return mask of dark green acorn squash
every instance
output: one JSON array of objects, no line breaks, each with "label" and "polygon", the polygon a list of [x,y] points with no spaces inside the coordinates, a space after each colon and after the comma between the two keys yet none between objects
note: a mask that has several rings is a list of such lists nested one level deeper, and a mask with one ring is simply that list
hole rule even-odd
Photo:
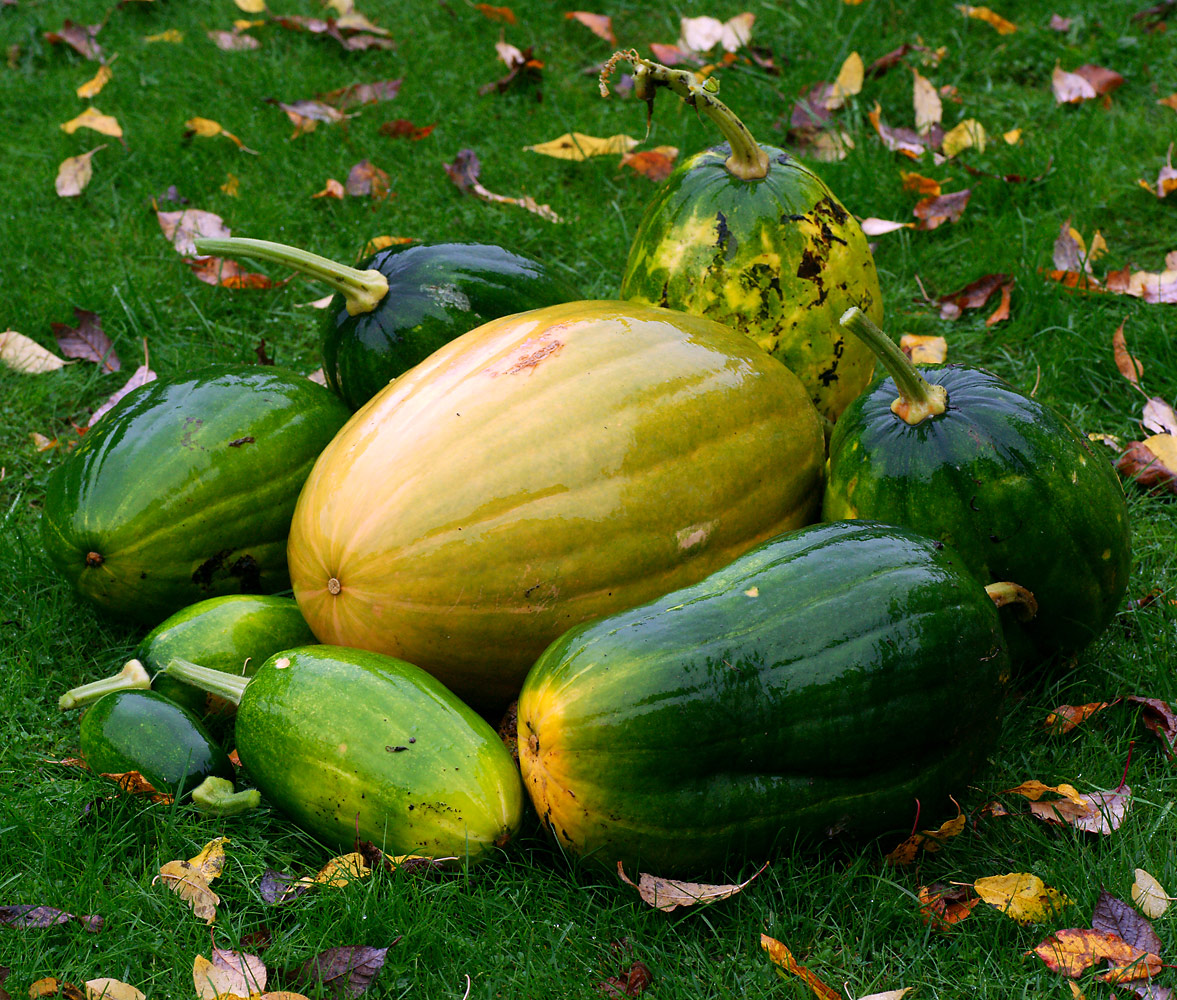
[{"label": "dark green acorn squash", "polygon": [[228,593],[269,593],[289,588],[285,544],[297,496],[315,459],[351,414],[347,407],[325,388],[296,373],[268,366],[216,365],[189,374],[158,379],[131,392],[88,431],[80,444],[49,477],[42,518],[42,538],[51,561],[81,595],[110,613],[153,626],[172,613],[199,600]]},{"label": "dark green acorn squash", "polygon": [[909,829],[913,820],[950,809],[948,795],[963,791],[970,775],[995,744],[1008,660],[994,602],[948,546],[910,530],[865,521],[816,525],[777,536],[691,587],[571,630],[547,648],[529,673],[518,702],[518,744],[523,780],[544,826],[564,850],[614,866],[619,860],[657,874],[695,875],[765,857],[773,847],[844,832],[859,837]]},{"label": "dark green acorn squash", "polygon": [[84,713],[80,727],[80,743],[83,756],[93,772],[104,774],[118,774],[137,771],[159,792],[179,795],[195,787],[210,775],[231,781],[235,773],[227,755],[193,714],[156,692],[147,690],[122,690],[107,693]]},{"label": "dark green acorn squash", "polygon": [[949,542],[981,581],[1008,580],[1027,588],[1037,601],[1036,616],[1002,615],[1015,659],[1079,650],[1107,626],[1125,593],[1131,561],[1131,542],[1126,500],[1112,465],[1058,413],[984,370],[957,365],[922,368],[922,375],[883,333],[852,312],[846,318],[847,327],[878,351],[891,376],[878,381],[842,415],[831,438],[823,517],[827,520],[861,517],[910,526]]},{"label": "dark green acorn squash", "polygon": [[328,384],[354,411],[395,378],[462,333],[500,316],[583,298],[575,288],[542,263],[495,245],[459,243],[396,245],[380,250],[355,269],[291,247],[259,239],[197,240],[197,252],[242,255],[287,265],[334,288],[337,292],[328,309],[321,346],[324,375]]},{"label": "dark green acorn squash", "polygon": [[703,315],[741,331],[798,375],[821,415],[833,421],[872,379],[875,358],[866,347],[841,332],[836,319],[851,305],[857,305],[881,323],[883,303],[871,250],[858,223],[816,173],[779,148],[759,145],[735,115],[714,96],[714,78],[700,85],[692,73],[668,68],[633,55],[636,94],[651,103],[657,86],[668,86],[720,128],[728,142],[685,158],[660,187],[647,207],[632,243],[621,283],[622,298]]},{"label": "dark green acorn squash", "polygon": [[390,855],[419,854],[481,861],[509,840],[521,825],[524,796],[518,771],[507,748],[490,725],[429,674],[404,661],[378,653],[317,644],[290,649],[268,658],[251,678],[241,678],[176,659],[168,667],[168,675],[237,703],[236,749],[244,767],[263,795],[316,837],[337,848],[351,848],[358,840],[371,842]]}]

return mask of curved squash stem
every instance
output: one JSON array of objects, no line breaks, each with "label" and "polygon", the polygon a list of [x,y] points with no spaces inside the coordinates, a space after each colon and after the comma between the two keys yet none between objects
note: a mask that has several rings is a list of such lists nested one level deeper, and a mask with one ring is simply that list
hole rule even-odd
[{"label": "curved squash stem", "polygon": [[202,255],[233,255],[262,260],[293,268],[305,276],[324,282],[344,297],[346,310],[352,316],[373,311],[388,292],[388,280],[380,271],[371,268],[362,270],[330,260],[308,251],[270,241],[247,238],[230,237],[223,239],[197,238],[194,242],[195,250]]},{"label": "curved squash stem", "polygon": [[63,711],[88,705],[110,692],[135,689],[150,689],[151,677],[138,659],[130,659],[118,673],[106,678],[73,688],[59,697],[58,708]]},{"label": "curved squash stem", "polygon": [[852,306],[842,315],[840,322],[843,327],[867,345],[880,361],[895,383],[900,395],[891,405],[892,412],[911,426],[945,412],[948,404],[947,390],[942,386],[930,384],[920,373],[898,346],[856,306]]},{"label": "curved squash stem", "polygon": [[654,96],[658,87],[667,87],[716,125],[731,148],[731,154],[724,163],[729,172],[742,180],[754,180],[766,177],[769,170],[768,156],[738,117],[716,96],[719,83],[712,77],[700,82],[694,73],[674,69],[642,57],[634,49],[615,53],[600,73],[601,96],[608,96],[607,78],[619,59],[627,59],[634,69],[634,94],[646,102],[652,113]]},{"label": "curved squash stem", "polygon": [[163,669],[161,673],[231,702],[234,705],[238,705],[249,681],[247,677],[230,674],[202,666],[181,658],[173,658]]},{"label": "curved squash stem", "polygon": [[192,791],[192,802],[202,814],[220,817],[234,816],[259,807],[261,803],[261,795],[257,789],[248,789],[238,792],[234,790],[234,783],[227,779],[211,775]]},{"label": "curved squash stem", "polygon": [[1036,616],[1038,608],[1037,600],[1032,592],[1018,584],[1006,580],[989,584],[984,588],[996,607],[1000,608],[1010,604],[1018,605],[1018,617],[1024,621],[1032,620]]}]

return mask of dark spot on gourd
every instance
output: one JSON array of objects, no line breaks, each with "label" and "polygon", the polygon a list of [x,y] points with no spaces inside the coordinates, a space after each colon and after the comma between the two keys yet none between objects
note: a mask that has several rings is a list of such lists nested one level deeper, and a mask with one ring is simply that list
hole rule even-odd
[{"label": "dark spot on gourd", "polygon": [[738,240],[728,227],[726,219],[722,211],[717,211],[716,216],[717,237],[716,246],[726,259],[730,260],[738,251]]},{"label": "dark spot on gourd", "polygon": [[798,278],[805,280],[813,280],[820,284],[820,279],[822,272],[822,261],[808,247],[803,253],[796,273]]},{"label": "dark spot on gourd", "polygon": [[408,747],[406,746],[392,746],[386,745],[385,749],[387,752],[396,753],[400,752],[407,751]]},{"label": "dark spot on gourd", "polygon": [[242,556],[235,561],[230,568],[230,575],[239,578],[243,590],[253,591],[260,588],[260,576],[261,570],[253,556],[247,554]]},{"label": "dark spot on gourd", "polygon": [[230,550],[222,550],[203,562],[192,575],[192,581],[198,586],[204,588],[210,587],[214,576],[223,568],[225,558],[230,554]]},{"label": "dark spot on gourd", "polygon": [[833,347],[833,354],[835,358],[841,358],[844,352],[845,343],[844,338],[839,338],[835,343]]},{"label": "dark spot on gourd", "polygon": [[663,285],[660,297],[659,298],[658,305],[664,308],[669,308],[669,301],[668,297],[669,285],[669,281],[665,281]]},{"label": "dark spot on gourd", "polygon": [[95,568],[104,564],[105,560],[101,554],[95,551],[89,551],[85,557],[85,563],[87,567]]},{"label": "dark spot on gourd", "polygon": [[250,444],[255,443],[255,438],[252,436],[245,436],[230,442],[229,443],[229,447],[240,447],[245,444]]},{"label": "dark spot on gourd", "polygon": [[815,215],[827,215],[835,224],[840,226],[845,224],[848,218],[848,214],[844,208],[834,200],[827,197],[818,202],[814,207],[813,211]]},{"label": "dark spot on gourd", "polygon": [[823,387],[827,388],[835,382],[839,377],[836,371],[836,362],[817,376]]},{"label": "dark spot on gourd", "polygon": [[786,224],[808,221],[808,217],[803,214],[791,214],[787,213],[780,216],[780,225],[788,225]]}]

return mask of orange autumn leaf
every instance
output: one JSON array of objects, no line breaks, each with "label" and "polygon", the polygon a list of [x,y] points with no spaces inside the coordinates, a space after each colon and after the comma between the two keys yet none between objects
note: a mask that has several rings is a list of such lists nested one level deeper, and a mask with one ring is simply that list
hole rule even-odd
[{"label": "orange autumn leaf", "polygon": [[967,887],[956,887],[952,889],[938,885],[929,887],[921,886],[918,891],[921,920],[936,930],[945,931],[970,916],[973,910],[981,901],[980,897],[969,895]]},{"label": "orange autumn leaf", "polygon": [[901,171],[900,175],[902,179],[904,190],[927,196],[935,197],[941,195],[941,183],[933,178],[926,177],[914,172]]},{"label": "orange autumn leaf", "polygon": [[1109,982],[1117,982],[1153,976],[1160,972],[1162,967],[1161,959],[1157,956],[1134,947],[1112,932],[1082,928],[1070,928],[1055,932],[1032,950],[1050,970],[1071,978],[1077,978],[1090,968],[1106,960],[1113,968],[1100,977]]},{"label": "orange autumn leaf", "polygon": [[333,198],[343,200],[346,196],[346,191],[342,183],[332,178],[328,178],[324,188],[310,197],[315,198]]},{"label": "orange autumn leaf", "polygon": [[506,6],[495,6],[485,3],[477,3],[474,6],[477,11],[492,21],[513,25],[517,23],[517,19],[512,9]]},{"label": "orange autumn leaf", "polygon": [[800,978],[820,1000],[841,1000],[841,994],[832,989],[806,968],[798,964],[788,947],[781,942],[762,933],[760,938],[761,946],[768,954],[772,962],[778,966],[778,973],[783,976],[787,974]]},{"label": "orange autumn leaf", "polygon": [[79,98],[86,99],[91,99],[97,95],[110,80],[113,75],[110,65],[101,65],[93,78],[76,88],[76,93]]},{"label": "orange autumn leaf", "polygon": [[1130,383],[1139,387],[1139,380],[1143,373],[1142,363],[1133,355],[1128,350],[1124,333],[1125,319],[1114,332],[1112,341],[1114,357],[1118,370]]},{"label": "orange autumn leaf", "polygon": [[946,821],[936,830],[925,830],[915,832],[887,855],[884,860],[893,865],[905,865],[913,862],[920,849],[933,853],[941,849],[943,840],[959,835],[965,829],[966,817],[957,804],[957,816]]},{"label": "orange autumn leaf", "polygon": [[660,182],[666,179],[672,171],[679,151],[675,146],[660,146],[653,149],[626,153],[622,155],[619,167],[628,167],[654,182]]},{"label": "orange autumn leaf", "polygon": [[947,353],[947,342],[944,337],[932,335],[903,334],[900,339],[900,348],[914,364],[941,364],[946,361]]},{"label": "orange autumn leaf", "polygon": [[1080,705],[1061,705],[1055,708],[1046,718],[1044,722],[1045,727],[1055,734],[1063,734],[1069,732],[1096,713],[1110,706],[1113,702],[1093,702]]},{"label": "orange autumn leaf", "polygon": [[1016,25],[997,14],[986,6],[972,6],[958,3],[957,8],[965,16],[983,21],[993,27],[998,33],[1003,35],[1010,34],[1016,31]]},{"label": "orange autumn leaf", "polygon": [[968,203],[972,189],[965,189],[961,191],[923,199],[913,208],[913,214],[921,221],[916,225],[916,229],[932,230],[947,222],[952,223],[959,220]]},{"label": "orange autumn leaf", "polygon": [[1066,798],[1075,803],[1079,803],[1082,801],[1080,793],[1070,784],[1061,784],[1057,786],[1049,786],[1037,780],[1032,779],[1022,783],[1016,787],[1004,790],[1004,794],[1016,794],[1021,795],[1032,801],[1038,801],[1049,792]]},{"label": "orange autumn leaf", "polygon": [[110,779],[116,783],[122,791],[134,795],[141,795],[148,798],[152,803],[163,804],[170,804],[173,800],[173,795],[159,792],[137,771],[119,773],[102,773],[102,777]]},{"label": "orange autumn leaf", "polygon": [[616,46],[616,39],[612,26],[612,21],[610,16],[580,11],[572,11],[565,14],[566,19],[575,20],[591,30],[595,35]]},{"label": "orange autumn leaf", "polygon": [[203,282],[220,287],[246,289],[266,289],[282,286],[286,281],[275,281],[262,274],[246,271],[234,260],[208,256],[188,259],[186,262],[197,278]]}]

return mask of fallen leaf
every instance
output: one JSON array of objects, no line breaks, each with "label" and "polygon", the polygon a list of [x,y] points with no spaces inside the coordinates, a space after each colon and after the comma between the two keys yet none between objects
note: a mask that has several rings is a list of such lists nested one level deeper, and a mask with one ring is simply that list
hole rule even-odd
[{"label": "fallen leaf", "polygon": [[1003,35],[1010,34],[1016,31],[1016,25],[997,14],[986,6],[973,6],[965,4],[958,4],[956,8],[968,17],[984,21],[994,28],[998,33]]},{"label": "fallen leaf", "polygon": [[862,59],[858,52],[852,51],[844,61],[835,80],[830,94],[826,101],[826,108],[832,111],[843,107],[847,99],[860,93],[863,85],[865,69]]},{"label": "fallen leaf", "polygon": [[310,880],[311,884],[318,884],[336,887],[344,887],[361,878],[370,875],[371,871],[362,855],[357,852],[333,858]]},{"label": "fallen leaf", "polygon": [[1113,702],[1093,702],[1076,706],[1068,705],[1061,705],[1055,708],[1046,718],[1044,724],[1047,729],[1056,734],[1063,734],[1069,732],[1096,713],[1110,706]]},{"label": "fallen leaf", "polygon": [[211,881],[220,875],[225,862],[224,845],[229,839],[221,836],[206,844],[199,854],[187,861],[181,860],[171,861],[162,866],[153,882],[161,880],[190,905],[195,915],[209,924],[214,922],[220,899],[210,886]]},{"label": "fallen leaf", "polygon": [[937,829],[918,831],[914,833],[885,856],[885,860],[892,865],[903,865],[912,863],[920,849],[933,853],[941,849],[944,840],[958,835],[964,830],[967,819],[957,804],[957,816],[946,821]]},{"label": "fallen leaf", "polygon": [[138,367],[125,384],[108,398],[94,411],[89,420],[88,426],[91,427],[129,392],[138,387],[156,379],[158,375],[145,363]]},{"label": "fallen leaf", "polygon": [[959,220],[969,201],[972,189],[965,189],[961,191],[923,199],[913,208],[913,212],[920,221],[916,226],[918,230],[932,230],[947,222],[953,223]]},{"label": "fallen leaf", "polygon": [[967,886],[948,887],[936,884],[926,887],[920,886],[917,894],[920,907],[921,920],[936,930],[945,931],[970,916],[973,910],[981,901],[980,897],[970,895]]},{"label": "fallen leaf", "polygon": [[87,128],[115,138],[122,138],[123,132],[116,118],[103,114],[93,107],[89,107],[83,112],[68,122],[61,124],[60,128],[68,134],[72,134],[81,128]]},{"label": "fallen leaf", "polygon": [[78,916],[71,913],[46,906],[36,905],[0,906],[0,926],[34,929],[43,929],[74,921],[81,923],[84,929],[92,933],[98,933],[103,928],[104,918],[97,915]]},{"label": "fallen leaf", "polygon": [[872,994],[858,998],[858,1000],[900,1000],[915,987],[904,988],[877,993]]},{"label": "fallen leaf", "polygon": [[619,860],[617,867],[619,877],[623,882],[636,888],[643,900],[649,905],[664,912],[670,912],[680,907],[718,902],[738,893],[767,868],[767,863],[743,883],[715,885],[688,882],[657,877],[640,872],[638,884],[633,883],[623,870],[623,864]]},{"label": "fallen leaf", "polygon": [[345,120],[348,116],[333,105],[317,100],[302,100],[291,103],[276,101],[268,99],[268,103],[273,103],[282,109],[295,127],[292,139],[315,131],[319,123],[333,124]]},{"label": "fallen leaf", "polygon": [[1148,919],[1140,914],[1127,903],[1101,889],[1093,911],[1092,924],[1093,929],[1115,933],[1128,944],[1142,951],[1160,954],[1163,949],[1163,944]]},{"label": "fallen leaf", "polygon": [[627,167],[657,183],[666,179],[673,170],[675,160],[680,152],[676,146],[659,146],[652,149],[634,152],[623,153],[618,168]]},{"label": "fallen leaf", "polygon": [[231,172],[227,174],[225,183],[218,188],[229,197],[239,197],[240,189],[240,180],[236,175]]},{"label": "fallen leaf", "polygon": [[97,42],[96,37],[103,24],[85,25],[78,24],[67,18],[60,30],[44,32],[45,39],[52,44],[66,44],[84,58],[94,61],[102,61],[104,57],[102,50]]},{"label": "fallen leaf", "polygon": [[913,80],[913,100],[916,129],[919,134],[926,134],[935,126],[939,124],[942,118],[942,102],[934,85],[916,69],[912,66]]},{"label": "fallen leaf", "polygon": [[202,1000],[221,1000],[233,996],[247,998],[263,992],[267,981],[267,971],[263,961],[256,956],[215,948],[211,961],[198,954],[193,963],[193,980],[197,996]]},{"label": "fallen leaf", "polygon": [[477,11],[492,21],[513,25],[517,23],[517,19],[511,8],[504,6],[495,6],[485,3],[477,3],[474,6]]},{"label": "fallen leaf", "polygon": [[1166,433],[1177,437],[1177,413],[1166,401],[1152,396],[1146,403],[1142,412],[1142,426],[1147,430],[1157,433]]},{"label": "fallen leaf", "polygon": [[1084,64],[1076,68],[1074,73],[1088,82],[1092,87],[1097,96],[1105,95],[1119,88],[1124,82],[1123,76],[1115,71],[1094,64]]},{"label": "fallen leaf", "polygon": [[1064,824],[1088,832],[1108,835],[1117,830],[1121,824],[1130,805],[1131,789],[1125,786],[1113,791],[1083,793],[1080,803],[1067,799],[1032,802],[1030,808],[1031,813],[1046,822]]},{"label": "fallen leaf", "polygon": [[313,198],[327,198],[344,199],[346,196],[346,191],[342,183],[332,178],[328,178],[323,189],[310,196]]},{"label": "fallen leaf", "polygon": [[84,982],[86,1000],[146,1000],[145,994],[133,986],[121,981],[109,978],[97,978]]},{"label": "fallen leaf", "polygon": [[120,371],[121,363],[110,340],[103,330],[98,315],[91,311],[73,307],[77,327],[70,327],[62,323],[51,323],[52,329],[59,348],[65,357],[94,362],[108,372]]},{"label": "fallen leaf", "polygon": [[743,12],[723,23],[714,17],[704,16],[691,18],[687,17],[680,18],[680,35],[677,45],[687,52],[703,54],[709,51],[718,44],[727,52],[735,52],[749,43],[755,15],[749,12]]},{"label": "fallen leaf", "polygon": [[368,196],[377,201],[387,199],[390,195],[389,185],[390,181],[389,174],[366,159],[354,165],[349,172],[345,187],[348,194],[354,196]]},{"label": "fallen leaf", "polygon": [[899,346],[912,362],[916,364],[945,364],[947,353],[947,342],[944,337],[931,335],[902,334]]},{"label": "fallen leaf", "polygon": [[633,959],[631,946],[626,938],[619,942],[613,942],[610,947],[613,955],[621,963],[617,975],[611,976],[595,984],[596,991],[607,997],[627,997],[640,996],[653,981],[653,975],[645,963]]},{"label": "fallen leaf", "polygon": [[342,111],[355,107],[373,104],[393,99],[398,95],[402,82],[402,77],[367,83],[356,84],[317,95],[317,99]]},{"label": "fallen leaf", "polygon": [[1032,801],[1039,801],[1047,792],[1063,796],[1073,803],[1078,804],[1082,803],[1082,796],[1074,786],[1064,783],[1057,786],[1050,786],[1033,779],[1022,783],[1016,787],[1004,790],[1006,794],[1016,794],[1021,795]]},{"label": "fallen leaf", "polygon": [[213,213],[196,209],[188,209],[172,212],[161,212],[157,207],[156,212],[158,221],[165,236],[180,254],[187,256],[196,256],[194,241],[198,238],[224,239],[230,235],[230,230],[219,216]]},{"label": "fallen leaf", "polygon": [[1061,65],[1056,63],[1052,75],[1052,89],[1057,103],[1067,103],[1076,104],[1095,98],[1097,94],[1093,85],[1081,75],[1062,70]]},{"label": "fallen leaf", "polygon": [[1052,258],[1055,267],[1063,271],[1082,271],[1088,274],[1092,274],[1092,264],[1106,253],[1108,248],[1105,240],[1101,233],[1097,230],[1093,237],[1090,250],[1086,247],[1086,242],[1080,232],[1070,225],[1070,219],[1061,225],[1059,235],[1056,239],[1053,247]]},{"label": "fallen leaf", "polygon": [[393,245],[402,245],[412,243],[416,241],[414,237],[401,237],[384,235],[370,238],[359,255],[360,259],[370,257],[380,250]]},{"label": "fallen leaf", "polygon": [[[1158,699],[1135,696],[1127,696],[1124,701],[1139,705],[1143,710],[1142,720],[1147,729],[1155,733],[1162,741],[1168,754],[1172,757],[1177,749],[1177,716],[1167,702]],[[1154,438],[1147,439],[1145,443],[1151,450],[1155,448],[1164,452],[1164,462],[1170,468],[1177,468],[1177,439],[1169,435],[1156,435],[1161,440],[1152,445],[1147,444]]]},{"label": "fallen leaf", "polygon": [[1134,874],[1134,880],[1131,890],[1131,897],[1136,906],[1148,917],[1152,919],[1158,918],[1164,914],[1173,898],[1169,896],[1157,880],[1144,869],[1136,868]]},{"label": "fallen leaf", "polygon": [[1092,929],[1072,928],[1057,931],[1033,949],[1050,970],[1072,978],[1077,978],[1094,965],[1107,960],[1114,969],[1100,978],[1112,982],[1155,975],[1161,970],[1160,957],[1136,949],[1113,933]]},{"label": "fallen leaf", "polygon": [[1056,889],[1046,886],[1038,876],[1028,873],[1012,873],[1006,875],[985,877],[975,880],[973,887],[982,900],[1000,910],[1012,919],[1022,924],[1041,922],[1052,918],[1059,909],[1070,904],[1070,900]]},{"label": "fallen leaf", "polygon": [[365,992],[384,964],[388,948],[354,947],[336,947],[318,954],[298,968],[291,977],[294,983],[321,983],[334,993],[352,997],[358,996]]},{"label": "fallen leaf", "polygon": [[565,18],[575,20],[591,30],[594,34],[608,42],[612,45],[616,45],[616,38],[612,26],[612,20],[610,16],[580,11],[565,12]]},{"label": "fallen leaf", "polygon": [[821,162],[835,162],[846,158],[850,150],[854,149],[855,145],[851,136],[847,131],[840,129],[825,129],[817,132],[800,143],[804,148],[809,157]]},{"label": "fallen leaf", "polygon": [[1173,144],[1169,144],[1166,162],[1160,169],[1155,185],[1150,185],[1141,179],[1139,182],[1141,186],[1155,194],[1157,198],[1163,199],[1171,192],[1177,189],[1177,171],[1172,164]]},{"label": "fallen leaf", "polygon": [[533,57],[533,47],[522,50],[501,40],[495,46],[500,59],[507,66],[508,72],[504,77],[480,87],[478,92],[481,97],[495,91],[504,94],[516,81],[525,79],[538,80],[542,77],[543,62]]},{"label": "fallen leaf", "polygon": [[185,122],[185,138],[193,136],[208,138],[222,136],[230,140],[243,152],[256,154],[255,150],[250,149],[234,134],[226,130],[216,121],[201,117],[194,117]]},{"label": "fallen leaf", "polygon": [[1139,387],[1139,380],[1143,373],[1143,367],[1140,361],[1130,353],[1127,347],[1124,332],[1125,319],[1114,332],[1112,340],[1114,357],[1118,369],[1125,379]]},{"label": "fallen leaf", "polygon": [[868,117],[884,145],[888,150],[899,153],[913,159],[918,159],[924,152],[938,144],[943,139],[943,134],[934,129],[926,135],[922,135],[912,129],[891,127],[881,120],[881,106],[877,102]]},{"label": "fallen leaf", "polygon": [[1050,29],[1059,32],[1066,32],[1070,30],[1072,23],[1072,19],[1053,13],[1049,22]]},{"label": "fallen leaf", "polygon": [[379,130],[382,135],[407,138],[413,141],[419,141],[429,136],[436,127],[436,123],[425,126],[417,126],[406,119],[396,119],[381,125]]},{"label": "fallen leaf", "polygon": [[60,369],[66,364],[64,360],[25,335],[12,330],[0,332],[0,361],[13,370],[26,374],[41,374]]},{"label": "fallen leaf", "polygon": [[55,183],[55,190],[60,197],[74,197],[79,195],[88,185],[92,177],[92,158],[96,152],[106,148],[105,143],[85,153],[67,158],[60,163]]},{"label": "fallen leaf", "polygon": [[77,96],[82,99],[93,99],[112,78],[113,74],[109,65],[101,65],[94,77],[79,86],[76,90]]},{"label": "fallen leaf", "polygon": [[189,258],[184,261],[199,280],[215,286],[244,289],[266,289],[285,285],[288,279],[276,281],[263,274],[248,271],[234,260],[211,256]]},{"label": "fallen leaf", "polygon": [[1177,495],[1177,438],[1164,434],[1150,437],[1141,442],[1132,441],[1116,460],[1116,468],[1124,476],[1132,479],[1141,487],[1147,490],[1167,491]]},{"label": "fallen leaf", "polygon": [[959,318],[965,310],[983,308],[994,293],[1012,287],[1013,279],[1008,273],[994,273],[982,276],[957,291],[941,296],[938,300],[941,319],[950,320]]},{"label": "fallen leaf", "polygon": [[144,42],[149,44],[158,43],[162,43],[179,44],[183,42],[184,36],[182,31],[172,28],[162,32],[149,35],[144,37]]},{"label": "fallen leaf", "polygon": [[623,154],[633,150],[641,141],[625,134],[617,134],[604,138],[600,138],[577,132],[563,134],[557,138],[544,143],[524,146],[524,150],[552,157],[576,161],[582,161],[588,158],[602,155]]},{"label": "fallen leaf", "polygon": [[761,946],[768,953],[771,960],[778,968],[778,973],[784,976],[786,973],[800,978],[820,1000],[841,1000],[841,995],[825,984],[814,974],[803,966],[799,965],[789,949],[781,942],[762,933],[760,938]]},{"label": "fallen leaf", "polygon": [[259,14],[264,13],[267,9],[265,0],[234,0],[237,7],[244,12],[254,14]]},{"label": "fallen leaf", "polygon": [[966,149],[975,148],[978,153],[984,152],[987,141],[987,135],[982,125],[974,119],[965,119],[945,133],[940,144],[940,149],[943,155],[949,158],[954,157]]},{"label": "fallen leaf", "polygon": [[494,193],[485,188],[478,180],[481,167],[476,153],[471,149],[464,149],[459,151],[453,163],[444,164],[447,174],[461,191],[470,193],[483,200],[496,203],[512,204],[525,209],[553,223],[560,223],[564,220],[547,206],[539,204],[531,197],[512,198]]},{"label": "fallen leaf", "polygon": [[1170,108],[1175,111],[1177,111],[1177,92],[1164,98],[1158,99],[1157,103]]},{"label": "fallen leaf", "polygon": [[256,50],[261,47],[261,43],[256,37],[235,31],[219,30],[209,30],[207,36],[217,48],[223,51],[249,51]]},{"label": "fallen leaf", "polygon": [[903,183],[903,189],[923,195],[934,197],[941,194],[941,183],[933,178],[929,178],[913,172],[901,171],[900,175]]},{"label": "fallen leaf", "polygon": [[1001,298],[998,306],[990,316],[985,320],[985,326],[992,326],[999,322],[1003,322],[1009,318],[1012,293],[1013,282],[1011,281],[1001,285]]}]

